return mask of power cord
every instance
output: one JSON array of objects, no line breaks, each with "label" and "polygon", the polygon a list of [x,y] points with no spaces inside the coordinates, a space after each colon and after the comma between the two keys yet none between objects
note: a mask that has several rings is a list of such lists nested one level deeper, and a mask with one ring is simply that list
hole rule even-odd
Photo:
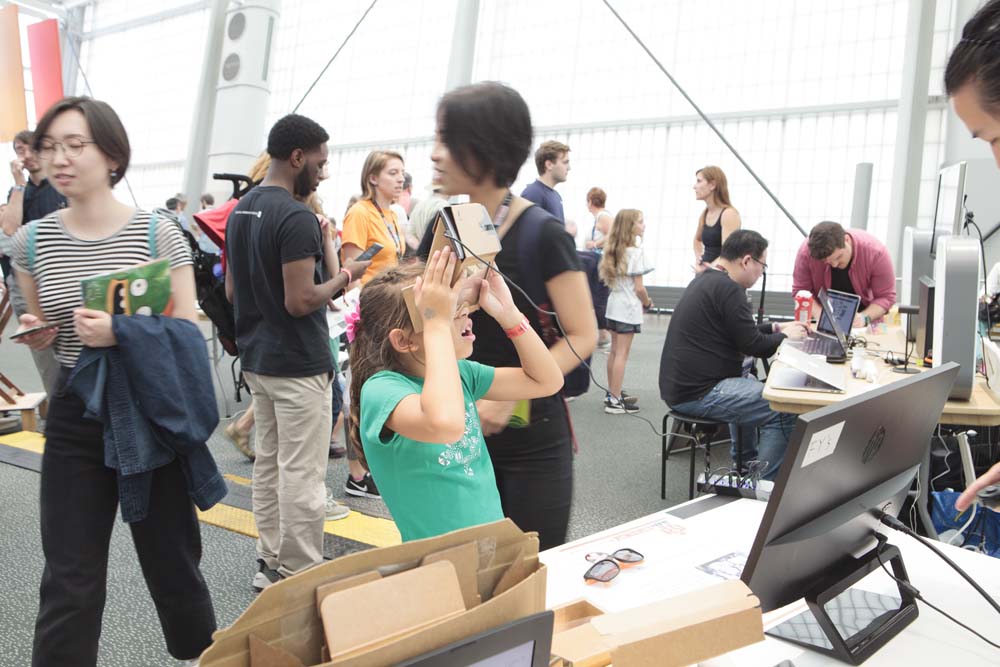
[{"label": "power cord", "polygon": [[895,581],[897,585],[911,595],[916,599],[962,628],[975,635],[983,641],[996,648],[1000,649],[1000,645],[992,641],[977,631],[957,619],[925,599],[919,590],[909,582],[899,578],[890,571],[882,559],[882,549],[886,542],[886,538],[878,533],[874,533],[879,544],[876,550],[876,556],[880,565],[887,575]]},{"label": "power cord", "polygon": [[[460,239],[445,232],[444,237],[462,246],[466,251],[490,270],[494,271],[503,278],[505,282],[516,289],[529,303],[537,312],[552,317],[569,348],[573,354],[588,371],[591,381],[599,388],[610,394],[610,390],[599,382],[596,378],[591,367],[574,348],[562,325],[558,315],[555,311],[545,310],[537,304],[531,298],[521,287],[502,272],[492,261],[488,261],[479,256]],[[658,437],[666,437],[670,434],[661,433],[651,421],[634,413],[626,411],[626,415],[645,422]]]},{"label": "power cord", "polygon": [[885,525],[900,531],[915,539],[923,545],[931,550],[943,560],[961,576],[1000,614],[1000,605],[976,582],[952,560],[928,540],[914,531],[896,518],[880,510],[876,510],[876,517]]}]

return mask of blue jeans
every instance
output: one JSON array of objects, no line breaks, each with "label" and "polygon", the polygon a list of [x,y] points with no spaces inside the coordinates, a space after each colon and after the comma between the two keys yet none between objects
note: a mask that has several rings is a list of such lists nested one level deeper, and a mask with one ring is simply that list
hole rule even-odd
[{"label": "blue jeans", "polygon": [[[733,424],[739,429],[744,463],[756,459],[766,463],[763,470],[762,479],[773,480],[783,460],[788,440],[796,419],[796,415],[776,412],[771,409],[767,400],[762,397],[763,383],[752,377],[723,379],[701,399],[670,406],[675,411],[695,417],[701,417]],[[759,442],[755,426],[760,428]]]}]

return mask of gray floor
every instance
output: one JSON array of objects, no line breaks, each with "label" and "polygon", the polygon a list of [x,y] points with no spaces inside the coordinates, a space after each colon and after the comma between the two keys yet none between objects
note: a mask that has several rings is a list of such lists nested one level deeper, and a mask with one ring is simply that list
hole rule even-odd
[{"label": "gray floor", "polygon": [[[687,500],[687,458],[679,455],[668,463],[667,500],[659,498],[659,463],[660,441],[649,424],[631,416],[602,413],[603,392],[592,386],[591,391],[570,404],[580,449],[575,466],[575,491],[569,538],[575,539]],[[0,463],[0,559],[8,573],[0,615],[0,664],[29,665],[34,615],[37,610],[37,592],[42,566],[37,507],[38,474]],[[119,523],[111,543],[108,596],[99,665],[130,667],[175,664],[166,653],[153,607],[144,586],[127,529]],[[219,625],[230,624],[254,598],[249,584],[254,570],[254,546],[250,538],[203,524],[204,573],[213,595]],[[660,352],[668,320],[667,316],[647,316],[643,334],[636,336],[624,383],[627,390],[639,398],[640,414],[660,428],[664,407],[658,396],[657,379]],[[39,390],[40,385],[26,348],[6,341],[0,342],[0,369],[25,390]],[[251,477],[251,464],[228,445],[217,432],[209,444],[223,472]],[[341,495],[347,472],[344,461],[330,461],[327,483]],[[377,501],[351,501],[354,507],[377,515],[384,511]],[[594,374],[600,382],[605,383],[605,354],[594,354]],[[226,389],[230,390],[228,360],[218,366]],[[342,546],[327,544],[332,556],[342,552]],[[228,410],[239,409],[230,396]],[[220,399],[220,414],[224,415],[227,407]]]}]

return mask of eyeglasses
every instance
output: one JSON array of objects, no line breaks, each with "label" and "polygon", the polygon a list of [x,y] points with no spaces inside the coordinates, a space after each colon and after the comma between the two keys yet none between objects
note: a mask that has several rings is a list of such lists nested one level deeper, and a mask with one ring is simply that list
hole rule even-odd
[{"label": "eyeglasses", "polygon": [[49,141],[43,141],[39,146],[37,153],[40,158],[44,160],[51,160],[55,155],[57,147],[61,148],[66,156],[72,158],[79,157],[87,144],[94,144],[97,142],[76,138],[69,138],[65,142]]},{"label": "eyeglasses", "polygon": [[596,552],[585,555],[586,560],[594,564],[582,575],[587,583],[595,582],[608,583],[620,573],[622,568],[630,567],[644,560],[644,556],[637,551],[627,548],[622,548],[610,554]]},{"label": "eyeglasses", "polygon": [[761,265],[765,272],[768,268],[768,267],[767,263],[755,258],[751,255],[750,257],[752,261],[753,261]]}]

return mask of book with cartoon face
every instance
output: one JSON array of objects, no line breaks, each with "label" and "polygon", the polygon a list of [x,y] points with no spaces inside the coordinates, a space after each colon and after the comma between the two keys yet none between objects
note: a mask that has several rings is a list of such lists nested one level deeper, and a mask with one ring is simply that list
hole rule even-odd
[{"label": "book with cartoon face", "polygon": [[169,316],[173,308],[171,289],[169,259],[161,259],[89,277],[81,281],[84,307],[113,314],[138,315],[148,315],[161,314]]}]

